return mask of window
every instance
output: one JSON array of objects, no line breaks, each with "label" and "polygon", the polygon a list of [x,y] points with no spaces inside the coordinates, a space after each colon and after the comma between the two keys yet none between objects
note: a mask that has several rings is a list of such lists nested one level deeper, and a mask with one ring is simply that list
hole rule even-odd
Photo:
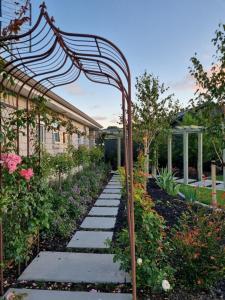
[{"label": "window", "polygon": [[60,136],[59,131],[56,131],[52,133],[53,144],[54,143],[59,143],[60,141]]},{"label": "window", "polygon": [[63,144],[67,143],[66,142],[67,136],[65,132],[63,132]]},{"label": "window", "polygon": [[[46,134],[45,127],[42,123],[40,126],[41,127],[37,126],[37,141],[40,137],[40,142],[41,144],[45,144],[46,140]],[[39,133],[39,127],[40,129],[40,136]]]},{"label": "window", "polygon": [[44,125],[40,125],[40,143],[45,144],[46,139],[45,141],[46,138],[45,131],[45,126]]},{"label": "window", "polygon": [[72,135],[70,134],[68,134],[68,145],[72,145]]}]

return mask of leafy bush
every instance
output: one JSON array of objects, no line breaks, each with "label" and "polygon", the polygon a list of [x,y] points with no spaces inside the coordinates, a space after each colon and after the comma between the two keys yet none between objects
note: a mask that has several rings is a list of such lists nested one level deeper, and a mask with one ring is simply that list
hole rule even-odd
[{"label": "leafy bush", "polygon": [[[139,183],[139,179],[135,186],[135,193],[134,197],[135,201],[135,217],[136,247],[137,267],[137,286],[140,288],[144,288],[154,290],[161,290],[163,280],[173,281],[173,270],[168,263],[168,260],[164,252],[165,242],[164,222],[162,216],[161,218],[153,208],[153,203],[150,197],[145,193],[143,185]],[[128,272],[131,272],[131,263],[129,237],[128,230],[124,229],[117,237],[116,244],[114,248],[115,256],[115,261],[120,261],[122,269]],[[136,177],[137,179],[137,172]]]},{"label": "leafy bush", "polygon": [[104,153],[102,148],[98,147],[92,147],[89,152],[90,156],[90,159],[91,163],[97,164],[98,163],[104,158]]},{"label": "leafy bush", "polygon": [[4,252],[6,261],[14,260],[18,263],[27,259],[33,243],[33,238],[38,234],[39,230],[49,229],[50,225],[50,217],[53,213],[52,208],[52,189],[40,179],[35,178],[31,183],[31,187],[29,189],[24,185],[20,185],[19,191],[16,185],[12,188],[5,190],[4,193],[3,199],[8,199],[4,209],[3,217],[4,241]]},{"label": "leafy bush", "polygon": [[179,190],[179,185],[175,182],[173,178],[175,176],[170,172],[166,170],[168,169],[163,169],[159,175],[156,179],[157,184],[170,195],[172,196],[176,196],[178,194]]},{"label": "leafy bush", "polygon": [[198,187],[195,187],[193,188],[189,186],[185,185],[181,185],[180,189],[183,194],[184,194],[185,198],[185,200],[187,200],[191,202],[194,202],[198,200],[198,191],[199,191]]},{"label": "leafy bush", "polygon": [[176,281],[180,284],[191,289],[202,289],[209,288],[220,279],[224,278],[225,274],[225,239],[224,241],[225,231],[224,212],[215,211],[209,214],[202,210],[191,215],[184,215],[180,221],[179,225],[174,229],[172,231],[170,239],[170,245],[168,249],[168,256],[173,267],[176,271]]}]

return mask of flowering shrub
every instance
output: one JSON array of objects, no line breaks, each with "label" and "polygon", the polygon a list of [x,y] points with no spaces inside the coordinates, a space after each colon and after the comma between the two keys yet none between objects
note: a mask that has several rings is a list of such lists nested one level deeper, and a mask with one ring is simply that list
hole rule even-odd
[{"label": "flowering shrub", "polygon": [[[168,282],[173,282],[173,270],[168,262],[168,259],[165,253],[165,240],[164,221],[162,217],[160,217],[154,209],[153,203],[150,197],[146,193],[144,183],[142,180],[143,174],[142,170],[140,173],[136,168],[135,173],[134,195],[135,205],[135,227],[137,267],[137,287],[142,288],[149,289],[153,291],[162,290],[163,288],[162,284],[163,280],[168,280]],[[124,229],[121,233],[118,234],[114,248],[115,256],[115,261],[120,261],[122,269],[128,272],[131,272],[131,263],[129,237],[128,230]]]},{"label": "flowering shrub", "polygon": [[31,177],[33,177],[34,173],[32,168],[28,168],[30,169],[23,169],[19,172],[22,178],[23,177],[26,181],[30,181]]},{"label": "flowering shrub", "polygon": [[211,287],[212,285],[225,276],[225,227],[225,217],[224,212],[215,211],[209,214],[204,211],[198,211],[190,215],[184,215],[180,221],[179,226],[172,230],[168,252],[168,256],[174,269],[176,269],[176,274],[175,274],[177,282],[186,287],[193,289],[202,289]]},{"label": "flowering shrub", "polygon": [[22,160],[20,156],[12,153],[8,153],[10,154],[1,154],[1,160],[3,161],[3,165],[9,172],[9,174],[11,174],[16,171],[18,165],[21,164]]},{"label": "flowering shrub", "polygon": [[25,261],[29,256],[34,238],[38,233],[39,231],[50,227],[50,217],[53,213],[52,208],[52,189],[40,178],[33,179],[28,190],[26,183],[20,184],[20,188],[16,185],[4,189],[2,197],[5,203],[2,213],[2,219],[4,231],[4,252],[6,261],[14,261],[18,263]]}]

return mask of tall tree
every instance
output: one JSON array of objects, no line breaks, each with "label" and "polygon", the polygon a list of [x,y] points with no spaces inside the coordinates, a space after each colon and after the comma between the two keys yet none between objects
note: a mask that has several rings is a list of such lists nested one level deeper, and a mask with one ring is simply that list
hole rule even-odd
[{"label": "tall tree", "polygon": [[190,68],[190,72],[196,81],[197,89],[196,94],[196,98],[192,100],[192,106],[196,107],[202,113],[197,115],[202,117],[202,123],[204,123],[205,128],[207,132],[210,136],[209,143],[213,143],[212,144],[219,160],[222,162],[222,151],[225,147],[225,132],[224,127],[225,105],[225,25],[220,25],[218,30],[216,31],[215,38],[211,40],[216,49],[216,53],[213,56],[213,61],[210,69],[206,69],[197,57],[197,55],[191,58],[192,63],[192,67]]},{"label": "tall tree", "polygon": [[144,74],[136,78],[136,94],[137,100],[134,104],[134,136],[137,141],[143,145],[144,152],[145,158],[145,169],[146,173],[149,173],[149,155],[154,156],[154,150],[152,146],[154,141],[155,143],[162,133],[163,135],[170,128],[171,122],[177,114],[180,109],[180,106],[178,100],[174,101],[174,95],[168,93],[168,87],[165,87],[165,85],[160,83],[158,77],[156,77],[152,74],[144,73]]}]

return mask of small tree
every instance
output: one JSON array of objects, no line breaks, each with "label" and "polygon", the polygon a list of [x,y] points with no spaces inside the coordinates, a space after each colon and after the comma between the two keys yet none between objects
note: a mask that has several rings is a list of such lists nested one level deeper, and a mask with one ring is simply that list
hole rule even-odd
[{"label": "small tree", "polygon": [[214,62],[212,62],[210,70],[206,70],[196,55],[193,57],[191,59],[193,65],[190,69],[191,75],[195,78],[197,87],[196,98],[192,100],[192,106],[196,107],[201,110],[201,117],[207,132],[210,136],[209,142],[213,145],[216,154],[219,160],[222,162],[222,151],[225,147],[224,115],[225,113],[225,25],[220,25],[218,31],[217,29],[215,37],[212,41],[216,49],[216,54],[212,57],[214,57]]},{"label": "small tree", "polygon": [[156,143],[161,134],[166,134],[164,132],[170,128],[171,122],[178,112],[180,108],[178,100],[174,101],[173,98],[173,94],[167,94],[168,88],[164,84],[160,84],[159,79],[152,74],[144,73],[144,74],[136,78],[136,93],[137,101],[134,105],[134,136],[137,141],[143,145],[145,158],[145,170],[148,175],[149,171],[149,154],[154,155],[154,150],[152,146],[154,141]]}]

